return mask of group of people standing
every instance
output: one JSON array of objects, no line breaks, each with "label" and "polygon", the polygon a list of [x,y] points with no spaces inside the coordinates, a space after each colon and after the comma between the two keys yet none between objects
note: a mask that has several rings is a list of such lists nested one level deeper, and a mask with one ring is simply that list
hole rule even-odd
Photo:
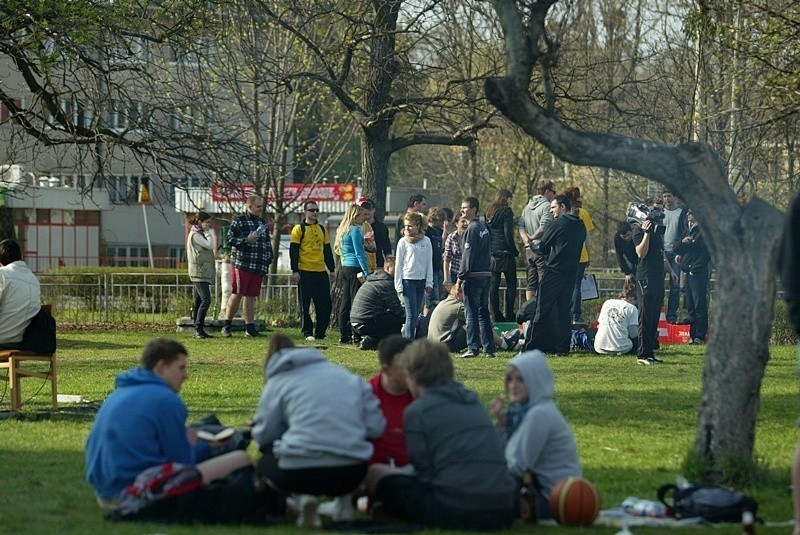
[{"label": "group of people standing", "polygon": [[[691,209],[680,206],[671,191],[665,187],[661,199],[651,199],[646,204],[648,211],[647,218],[639,225],[625,221],[620,223],[615,238],[615,249],[620,269],[626,274],[625,285],[618,299],[610,300],[603,304],[598,321],[598,333],[594,343],[596,352],[613,354],[635,353],[639,364],[649,365],[660,361],[654,354],[658,347],[658,326],[665,295],[664,275],[668,274],[670,279],[666,318],[668,323],[677,323],[681,291],[680,278],[683,273],[686,305],[690,330],[690,344],[697,345],[705,343],[708,326],[708,289],[710,278],[710,254],[705,244],[698,219]],[[630,327],[634,324],[639,325],[635,332]]]},{"label": "group of people standing", "polygon": [[[187,409],[178,392],[188,376],[188,350],[175,340],[155,339],[145,346],[138,366],[117,376],[115,391],[105,400],[96,417],[86,443],[86,480],[93,486],[101,509],[108,515],[125,520],[225,523],[258,523],[286,521],[291,510],[299,527],[319,527],[321,514],[335,521],[355,519],[354,499],[363,493],[370,497],[372,511],[428,527],[486,530],[508,528],[518,513],[518,496],[523,483],[536,495],[540,518],[549,518],[548,497],[558,480],[583,475],[574,436],[553,400],[553,376],[543,354],[537,350],[511,358],[504,375],[505,393],[493,399],[488,411],[476,394],[455,380],[453,363],[446,345],[426,340],[411,341],[395,334],[381,341],[378,350],[380,372],[367,381],[330,361],[315,347],[297,347],[286,334],[272,334],[264,367],[264,386],[252,420],[251,436],[261,454],[255,464],[241,447],[229,447],[229,439],[203,438],[196,426],[186,425]],[[320,495],[334,499],[317,507]],[[135,488],[148,488],[143,495]]]}]

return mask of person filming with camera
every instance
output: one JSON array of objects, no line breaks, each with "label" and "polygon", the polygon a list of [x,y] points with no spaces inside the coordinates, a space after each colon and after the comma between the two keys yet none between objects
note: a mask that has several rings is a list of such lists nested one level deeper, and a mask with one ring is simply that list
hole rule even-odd
[{"label": "person filming with camera", "polygon": [[678,277],[667,260],[664,251],[664,215],[662,207],[658,204],[653,204],[641,226],[634,229],[633,240],[639,261],[636,273],[636,291],[639,308],[639,334],[637,356],[637,363],[644,365],[650,365],[661,361],[655,357],[654,351],[658,348],[658,324],[665,293],[664,282],[664,272],[669,273],[672,281],[677,281]]}]

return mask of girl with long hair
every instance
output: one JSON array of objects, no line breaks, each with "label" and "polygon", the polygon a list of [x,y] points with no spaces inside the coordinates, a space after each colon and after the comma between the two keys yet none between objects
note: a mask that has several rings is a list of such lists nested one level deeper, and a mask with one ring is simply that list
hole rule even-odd
[{"label": "girl with long hair", "polygon": [[[515,218],[510,206],[513,195],[509,189],[499,189],[494,200],[488,207],[485,214],[486,224],[490,233],[492,244],[492,270],[490,289],[490,303],[495,323],[515,320],[515,303],[517,288],[516,259],[519,253],[514,241],[515,227]],[[499,293],[501,276],[505,277],[506,284],[505,301],[505,314],[501,313]]]},{"label": "girl with long hair", "polygon": [[352,328],[350,324],[350,311],[353,300],[362,283],[370,273],[366,257],[363,234],[361,228],[365,218],[364,210],[359,206],[354,204],[348,208],[337,230],[334,248],[341,260],[340,274],[337,283],[340,287],[341,293],[337,314],[340,331],[340,343],[351,343],[353,339]]}]

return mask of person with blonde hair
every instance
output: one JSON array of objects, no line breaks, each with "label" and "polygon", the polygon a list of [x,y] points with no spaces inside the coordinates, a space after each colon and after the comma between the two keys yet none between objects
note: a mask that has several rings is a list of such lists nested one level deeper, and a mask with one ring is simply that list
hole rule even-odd
[{"label": "person with blonde hair", "polygon": [[486,410],[476,393],[454,380],[454,368],[446,345],[421,338],[412,343],[398,356],[407,374],[407,383],[414,400],[403,412],[403,430],[413,472],[386,464],[370,465],[366,486],[374,499],[392,512],[427,527],[480,530],[509,528],[513,520],[514,482],[506,466],[502,439],[495,429]]},{"label": "person with blonde hair", "polygon": [[316,508],[317,496],[324,495],[335,497],[353,492],[363,480],[375,447],[369,439],[377,439],[385,431],[386,421],[370,385],[361,377],[329,361],[316,348],[296,347],[286,334],[273,334],[265,367],[265,384],[253,420],[252,436],[263,455],[257,465],[257,473],[268,480],[270,487],[295,495],[295,503],[299,512],[298,525],[308,527],[320,526]]},{"label": "person with blonde hair", "polygon": [[364,210],[359,206],[353,203],[346,211],[336,233],[334,249],[341,259],[340,277],[337,283],[342,291],[337,311],[340,333],[340,343],[352,343],[353,335],[350,319],[350,310],[356,295],[362,283],[370,274],[365,251],[363,234],[361,228],[365,218]]},{"label": "person with blonde hair", "polygon": [[194,302],[192,310],[192,320],[195,327],[194,337],[199,339],[212,338],[204,329],[205,319],[211,303],[211,285],[215,277],[215,256],[217,252],[216,240],[210,231],[212,219],[210,214],[200,210],[191,221],[192,226],[188,236],[186,246],[189,278],[194,284],[193,290]]},{"label": "person with blonde hair", "polygon": [[405,236],[398,241],[395,259],[395,288],[405,308],[405,323],[402,335],[409,339],[415,339],[417,321],[422,308],[424,295],[431,292],[433,283],[432,252],[432,246],[429,238],[424,235],[423,226],[423,218],[421,214],[412,212],[404,215],[404,226]]}]

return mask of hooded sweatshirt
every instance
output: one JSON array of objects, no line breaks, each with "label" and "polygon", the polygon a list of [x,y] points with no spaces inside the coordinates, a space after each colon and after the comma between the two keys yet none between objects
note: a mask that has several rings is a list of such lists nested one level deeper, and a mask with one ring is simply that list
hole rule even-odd
[{"label": "hooded sweatshirt", "polygon": [[85,451],[86,479],[94,488],[98,497],[106,499],[116,499],[125,486],[132,484],[136,476],[145,469],[169,462],[192,464],[208,456],[210,452],[206,442],[201,441],[196,448],[191,445],[186,434],[187,409],[178,394],[151,370],[135,368],[116,376],[116,389],[102,404],[88,438]]},{"label": "hooded sweatshirt", "polygon": [[421,482],[431,485],[439,502],[457,509],[490,510],[507,510],[512,508],[514,501],[514,482],[506,468],[502,450],[502,440],[493,427],[489,416],[476,394],[453,380],[443,384],[430,387],[407,408],[404,414],[404,430],[410,460]]},{"label": "hooded sweatshirt", "polygon": [[275,353],[269,360],[266,371],[266,383],[255,414],[252,436],[261,449],[271,446],[281,469],[297,469],[352,465],[368,461],[373,454],[373,444],[366,439],[380,437],[385,429],[386,421],[369,384],[360,377],[337,365],[330,363],[318,350],[311,348],[288,348]]},{"label": "hooded sweatshirt", "polygon": [[[552,217],[549,211],[550,205],[550,201],[542,195],[535,195],[530,200],[523,210],[518,222],[518,227],[525,230],[527,233],[532,234],[547,222],[552,221]],[[540,240],[534,240],[535,248],[538,248]]]},{"label": "hooded sweatshirt", "polygon": [[535,475],[541,487],[542,494],[547,498],[555,485],[568,476],[583,476],[574,437],[566,421],[553,401],[554,387],[553,375],[542,352],[535,350],[518,355],[509,361],[509,366],[515,367],[522,375],[528,394],[530,407],[525,414],[519,426],[510,437],[506,445],[505,454],[509,471],[516,477],[520,477],[527,469]]}]

